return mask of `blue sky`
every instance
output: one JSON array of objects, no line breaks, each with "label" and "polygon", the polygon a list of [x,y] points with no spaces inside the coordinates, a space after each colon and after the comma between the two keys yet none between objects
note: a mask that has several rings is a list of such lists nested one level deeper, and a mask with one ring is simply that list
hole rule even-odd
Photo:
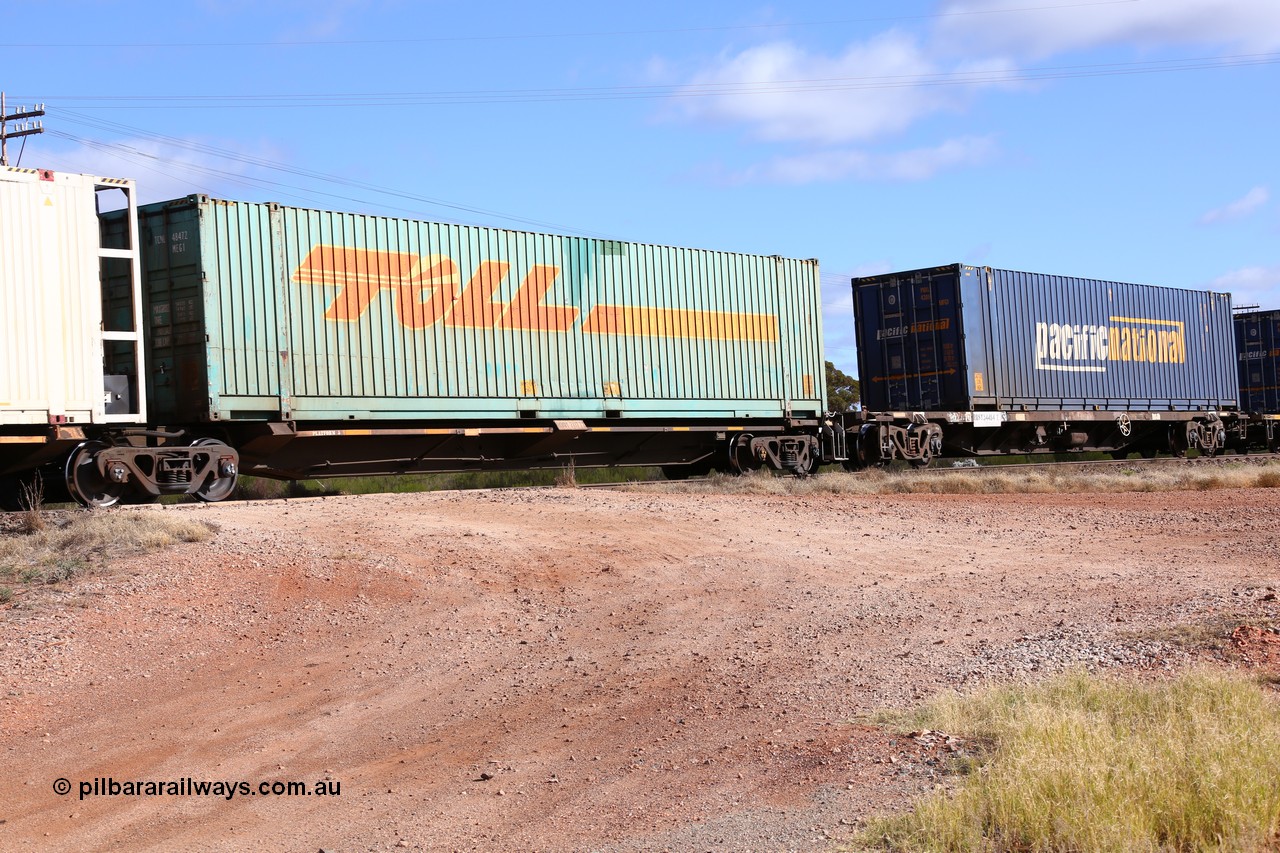
[{"label": "blue sky", "polygon": [[189,0],[185,3],[6,2],[1,85],[12,103],[46,102],[45,135],[28,139],[20,164],[135,178],[145,201],[203,192],[224,197],[807,258],[822,261],[828,358],[851,374],[855,368],[848,277],[958,262],[1235,293],[1236,303],[1280,307],[1280,0],[884,0],[880,2],[514,3]]}]

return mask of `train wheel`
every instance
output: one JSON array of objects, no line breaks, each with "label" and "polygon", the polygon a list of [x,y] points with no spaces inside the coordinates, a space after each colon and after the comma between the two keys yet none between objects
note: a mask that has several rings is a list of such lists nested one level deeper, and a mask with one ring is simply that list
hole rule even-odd
[{"label": "train wheel", "polygon": [[879,431],[876,427],[868,425],[849,439],[849,460],[844,463],[844,467],[850,471],[858,471],[873,467],[884,467],[888,462],[881,457]]},{"label": "train wheel", "polygon": [[860,435],[854,434],[849,438],[848,445],[848,458],[841,463],[846,471],[855,472],[865,470],[868,466],[866,455]]},{"label": "train wheel", "polygon": [[730,473],[740,474],[759,469],[762,465],[753,455],[751,451],[751,444],[754,437],[746,433],[738,433],[728,440],[728,463]]},{"label": "train wheel", "polygon": [[[192,493],[195,498],[204,502],[216,502],[224,500],[234,492],[238,478],[238,472],[232,470],[228,476],[219,471],[210,474],[206,480],[197,490]],[[230,449],[227,445],[220,441],[210,438],[201,438],[192,443],[192,447],[207,447],[211,455],[219,455],[222,449]]]},{"label": "train wheel", "polygon": [[932,459],[931,455],[926,454],[923,457],[909,460],[911,467],[918,469],[923,469],[927,468],[931,465]]},{"label": "train wheel", "polygon": [[112,506],[119,502],[126,489],[126,484],[112,482],[103,477],[97,466],[97,455],[107,447],[99,441],[86,441],[79,445],[68,458],[65,469],[65,480],[68,491],[73,499],[85,507],[94,508],[104,508]]}]

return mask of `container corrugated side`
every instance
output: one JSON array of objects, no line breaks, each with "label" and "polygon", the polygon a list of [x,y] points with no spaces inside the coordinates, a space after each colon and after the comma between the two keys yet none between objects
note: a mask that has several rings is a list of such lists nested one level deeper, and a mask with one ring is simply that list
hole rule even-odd
[{"label": "container corrugated side", "polygon": [[817,262],[416,221],[195,197],[142,209],[143,228],[152,247],[145,252],[155,339],[176,349],[153,349],[157,364],[178,356],[180,308],[193,298],[208,339],[198,400],[189,372],[177,383],[178,409],[207,405],[211,418],[279,417],[306,420],[555,417],[780,417],[790,411],[818,413],[825,408]]},{"label": "container corrugated side", "polygon": [[[1194,410],[1235,407],[1238,397],[1229,294],[959,265],[855,279],[855,303],[859,305],[858,346],[869,348],[868,364],[883,371],[870,377],[869,406],[881,401],[889,409],[963,409],[984,408],[1043,410],[1096,408],[1108,410]],[[924,382],[932,371],[944,377],[938,387]],[[903,366],[895,372],[892,359],[898,358]]]},{"label": "container corrugated side", "polygon": [[71,422],[100,422],[104,415],[103,388],[102,314],[94,176],[0,167],[0,424],[46,425],[59,418]]},{"label": "container corrugated side", "polygon": [[1238,371],[1241,395],[1240,406],[1246,412],[1262,414],[1280,414],[1280,310],[1240,312],[1235,317]]}]

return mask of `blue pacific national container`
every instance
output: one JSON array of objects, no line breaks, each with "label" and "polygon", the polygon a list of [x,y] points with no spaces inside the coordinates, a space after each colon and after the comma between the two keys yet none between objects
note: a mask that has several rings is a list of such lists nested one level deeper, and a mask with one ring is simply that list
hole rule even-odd
[{"label": "blue pacific national container", "polygon": [[1246,412],[1258,414],[1280,414],[1280,310],[1240,312],[1235,315],[1235,332],[1241,409]]},{"label": "blue pacific national container", "polygon": [[818,262],[389,218],[193,196],[140,208],[154,418],[164,422],[268,420],[320,421],[469,420],[529,418],[774,418],[822,414],[825,409]]},{"label": "blue pacific national container", "polygon": [[860,375],[864,406],[872,411],[1077,410],[1157,411],[1164,410],[1216,410],[1237,405],[1238,389],[1230,294],[1217,293],[953,264],[945,266],[852,279]]}]

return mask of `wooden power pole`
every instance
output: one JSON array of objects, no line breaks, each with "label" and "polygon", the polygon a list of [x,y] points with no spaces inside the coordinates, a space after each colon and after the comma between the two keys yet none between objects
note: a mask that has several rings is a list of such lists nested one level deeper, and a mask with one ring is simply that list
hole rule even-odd
[{"label": "wooden power pole", "polygon": [[[31,119],[45,115],[44,104],[38,104],[32,109],[28,110],[25,106],[17,108],[15,112],[9,114],[4,92],[0,92],[0,166],[9,166],[7,150],[8,139],[42,133],[44,129],[40,121],[31,122]],[[7,125],[11,122],[22,122],[11,131]]]}]

